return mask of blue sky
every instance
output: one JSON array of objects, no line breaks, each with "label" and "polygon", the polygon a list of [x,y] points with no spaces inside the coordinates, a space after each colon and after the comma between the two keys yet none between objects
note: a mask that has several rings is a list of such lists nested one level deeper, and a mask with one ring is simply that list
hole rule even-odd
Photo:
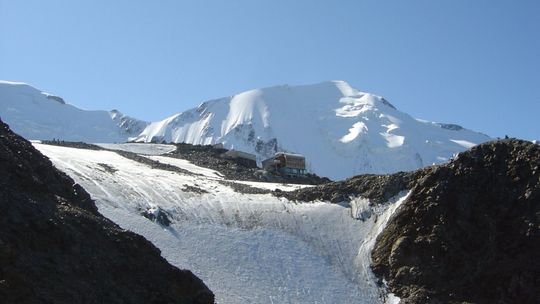
[{"label": "blue sky", "polygon": [[125,113],[145,120],[158,120],[195,106],[205,100],[231,95],[245,90],[281,84],[307,84],[336,79],[345,80],[357,89],[382,95],[401,110],[421,119],[460,124],[494,137],[508,135],[528,139],[540,139],[540,1],[452,0],[370,1],[258,0],[136,1],[0,0],[0,79],[27,82],[43,90],[60,95],[76,106],[87,109],[118,109]]}]

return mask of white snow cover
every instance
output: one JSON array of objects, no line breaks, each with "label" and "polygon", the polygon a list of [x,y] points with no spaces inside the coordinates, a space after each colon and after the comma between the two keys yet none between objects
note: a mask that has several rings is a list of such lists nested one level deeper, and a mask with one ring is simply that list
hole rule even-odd
[{"label": "white snow cover", "polygon": [[308,170],[333,179],[341,179],[363,173],[388,173],[413,170],[424,166],[447,161],[455,154],[490,139],[488,136],[450,124],[442,124],[419,120],[399,111],[382,97],[358,91],[343,81],[330,81],[313,85],[295,86],[279,86],[248,91],[229,97],[204,102],[198,107],[151,124],[126,116],[118,111],[85,111],[66,103],[59,97],[42,92],[24,83],[0,81],[0,118],[9,124],[15,132],[28,139],[56,139],[102,143],[124,142],[129,139],[141,142],[183,142],[195,144],[208,144],[223,143],[225,147],[256,154],[259,162],[279,151],[300,153],[306,156]]},{"label": "white snow cover", "polygon": [[97,145],[106,149],[125,151],[139,154],[148,155],[160,155],[175,151],[177,146],[166,144],[154,144],[130,143],[117,144],[103,143],[97,143]]},{"label": "white snow cover", "polygon": [[331,81],[313,85],[297,86],[279,86],[248,91],[234,96],[205,102],[198,107],[151,124],[134,140],[142,142],[160,141],[205,144],[223,143],[225,147],[257,154],[259,161],[273,154],[277,150],[305,154],[309,169],[318,174],[335,179],[340,179],[363,173],[387,173],[412,170],[425,166],[446,161],[454,154],[489,140],[488,136],[462,128],[456,125],[442,124],[418,120],[398,110],[382,97],[358,91],[343,81]]},{"label": "white snow cover", "polygon": [[[77,149],[33,143],[35,147],[51,159],[55,166],[68,174],[88,191],[95,200],[100,212],[123,227],[142,235],[159,247],[164,257],[174,265],[191,270],[213,290],[219,303],[384,303],[368,266],[373,242],[393,212],[405,198],[405,193],[388,204],[391,208],[375,208],[364,214],[363,220],[354,218],[350,207],[326,202],[296,203],[268,195],[250,195],[237,193],[219,182],[221,177],[203,168],[174,160],[169,162],[194,174],[183,174],[155,169],[122,157],[114,152]],[[166,213],[173,223],[166,228],[141,216],[142,211]],[[185,185],[202,188],[209,193],[188,192]],[[358,198],[354,204],[364,206],[365,200]],[[165,156],[147,156],[165,162]]]},{"label": "white snow cover", "polygon": [[147,123],[128,117],[117,111],[90,111],[82,110],[66,103],[62,98],[41,91],[25,83],[0,81],[0,118],[9,125],[13,131],[28,139],[58,139],[72,141],[99,142],[124,142],[129,137],[140,133]]}]

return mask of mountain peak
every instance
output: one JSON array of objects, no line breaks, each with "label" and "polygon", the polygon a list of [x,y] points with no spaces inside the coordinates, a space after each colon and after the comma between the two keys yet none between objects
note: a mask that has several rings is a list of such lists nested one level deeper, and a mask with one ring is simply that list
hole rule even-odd
[{"label": "mountain peak", "polygon": [[345,96],[349,96],[358,94],[358,90],[354,89],[348,82],[341,80],[333,80],[328,82],[331,83],[337,87],[343,94]]},{"label": "mountain peak", "polygon": [[322,82],[312,86],[328,87],[335,88],[342,94],[345,99],[347,97],[352,98],[356,98],[360,99],[365,98],[360,102],[368,103],[372,105],[376,105],[377,103],[381,103],[386,106],[390,107],[396,111],[396,107],[389,102],[383,97],[370,93],[363,92],[358,90],[353,87],[347,82],[343,80],[333,80]]},{"label": "mountain peak", "polygon": [[0,115],[17,132],[30,139],[57,139],[92,142],[122,142],[128,140],[143,142],[182,142],[194,144],[212,144],[221,143],[226,147],[256,154],[259,162],[279,151],[300,153],[306,156],[308,168],[317,174],[337,179],[363,173],[390,173],[398,171],[407,171],[448,160],[455,154],[491,138],[456,125],[419,121],[400,111],[381,96],[360,91],[341,79],[314,84],[293,86],[285,85],[250,90],[228,97],[206,101],[197,107],[150,124],[127,116],[117,110],[107,111],[85,111],[65,103],[62,98],[43,92],[23,83],[0,82]]},{"label": "mountain peak", "polygon": [[182,142],[194,144],[210,144],[221,143],[226,147],[257,154],[259,162],[279,151],[300,153],[306,156],[309,168],[318,174],[336,179],[363,173],[390,173],[398,171],[407,171],[448,160],[453,154],[467,149],[473,145],[489,140],[487,136],[452,125],[443,125],[417,120],[399,110],[381,96],[359,91],[344,81],[334,80],[315,84],[294,86],[284,85],[246,91],[233,96],[207,101],[194,109],[183,112],[159,122],[152,123],[134,140],[141,142]]}]

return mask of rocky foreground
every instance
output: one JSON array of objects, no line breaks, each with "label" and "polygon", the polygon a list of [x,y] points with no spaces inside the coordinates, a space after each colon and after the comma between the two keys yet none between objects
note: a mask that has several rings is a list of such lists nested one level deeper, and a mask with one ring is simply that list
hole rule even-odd
[{"label": "rocky foreground", "polygon": [[448,165],[439,166],[423,175],[417,182],[409,197],[379,237],[372,253],[373,262],[372,269],[379,278],[386,280],[390,291],[402,298],[403,303],[538,303],[540,286],[540,194],[540,146],[529,142],[514,140],[505,140],[479,145],[461,154]]},{"label": "rocky foreground", "polygon": [[88,194],[69,177],[54,168],[50,162],[27,141],[11,132],[6,124],[0,122],[0,298],[3,303],[214,303],[214,296],[204,283],[189,271],[176,269],[160,256],[160,251],[141,236],[124,230],[99,214]]}]

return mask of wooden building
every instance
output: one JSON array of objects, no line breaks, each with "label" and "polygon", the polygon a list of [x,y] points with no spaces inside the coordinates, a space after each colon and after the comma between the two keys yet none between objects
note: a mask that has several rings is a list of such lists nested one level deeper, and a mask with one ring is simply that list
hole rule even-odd
[{"label": "wooden building", "polygon": [[267,171],[279,174],[291,176],[298,176],[306,174],[306,167],[305,158],[303,155],[290,153],[281,152],[277,152],[272,158],[267,159],[262,162],[263,168]]}]

